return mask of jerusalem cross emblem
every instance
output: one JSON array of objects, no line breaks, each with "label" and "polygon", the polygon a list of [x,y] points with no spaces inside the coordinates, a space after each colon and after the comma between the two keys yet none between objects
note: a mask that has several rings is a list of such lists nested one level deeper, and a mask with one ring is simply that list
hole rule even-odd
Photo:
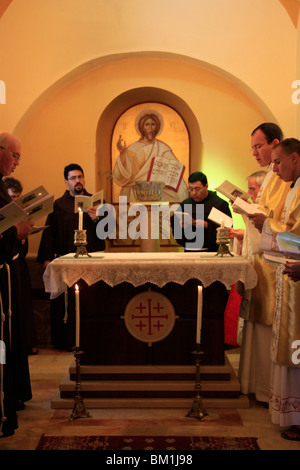
[{"label": "jerusalem cross emblem", "polygon": [[168,298],[158,292],[148,291],[137,295],[132,298],[127,305],[125,310],[124,319],[126,327],[130,334],[139,340],[150,344],[161,340],[168,336],[174,327],[176,317],[174,307]]}]

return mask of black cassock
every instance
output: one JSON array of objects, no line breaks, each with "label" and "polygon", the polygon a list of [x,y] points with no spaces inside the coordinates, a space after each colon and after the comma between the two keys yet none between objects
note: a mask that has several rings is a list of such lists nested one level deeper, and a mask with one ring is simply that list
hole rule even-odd
[{"label": "black cassock", "polygon": [[[192,197],[189,198],[180,203],[179,211],[188,212],[195,221],[197,218],[196,211],[197,205],[203,205],[203,211],[204,221],[207,221],[208,227],[204,231],[204,241],[203,246],[199,246],[198,249],[204,248],[210,252],[218,252],[218,246],[216,242],[216,231],[219,226],[208,219],[211,209],[214,207],[231,218],[231,214],[228,203],[217,195],[216,192],[208,191],[208,196],[199,203],[194,201]],[[177,217],[173,215],[172,220],[172,227],[176,241],[181,245],[186,248],[187,243],[192,244],[195,249],[197,248],[196,241],[200,240],[201,236],[189,239],[184,236],[184,230],[181,229]],[[194,227],[192,231],[202,230]],[[177,224],[176,231],[175,228],[175,224]],[[175,236],[177,233],[181,236]]]},{"label": "black cassock", "polygon": [[[74,213],[74,197],[66,190],[63,196],[54,201],[53,212],[47,216],[46,225],[50,226],[43,231],[38,253],[37,260],[41,264],[47,260],[51,261],[57,257],[70,253],[75,253],[76,249],[74,245],[74,234],[76,229],[78,229],[79,218],[78,213]],[[63,349],[74,347],[75,333],[74,291],[73,287],[66,290],[68,296],[62,295],[50,301],[51,311],[51,339],[52,343],[56,348]],[[87,251],[91,253],[105,250],[105,241],[98,238],[96,232],[97,223],[91,219],[87,213],[83,213],[83,229],[87,230]],[[81,301],[84,305],[83,291],[87,291],[87,289],[83,289],[83,281],[79,281],[79,285],[81,293]],[[68,303],[67,314],[67,323],[64,322],[66,311],[65,299]],[[84,195],[91,195],[84,190]]]},{"label": "black cassock", "polygon": [[[15,226],[3,232],[3,236],[0,240],[0,286],[3,312],[5,319],[2,325],[3,331],[3,339],[5,346],[5,364],[1,365],[3,369],[4,409],[1,410],[1,416],[2,432],[7,435],[12,434],[17,426],[16,410],[20,402],[25,402],[32,398],[27,352],[27,344],[26,340],[23,309],[22,282],[19,258],[19,243],[17,239],[17,231]],[[3,183],[1,174],[0,179],[0,207],[7,205],[11,200]],[[11,302],[11,320],[9,320],[9,297]],[[11,295],[9,296],[9,284],[11,291]],[[7,420],[3,422],[3,414]]]}]

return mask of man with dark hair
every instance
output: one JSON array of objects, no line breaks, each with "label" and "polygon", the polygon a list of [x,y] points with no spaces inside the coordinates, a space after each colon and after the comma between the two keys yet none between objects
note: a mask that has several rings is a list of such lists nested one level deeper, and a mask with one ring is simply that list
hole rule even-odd
[{"label": "man with dark hair", "polygon": [[[72,171],[77,170],[82,173],[83,177],[84,176],[84,172],[81,166],[77,164],[73,163],[68,165],[64,168],[64,178],[66,182],[68,180],[69,172]],[[81,194],[81,191],[78,193]]]},{"label": "man with dark hair", "polygon": [[[271,359],[271,378],[270,411],[272,422],[283,427],[292,426],[287,430],[282,432],[281,436],[287,439],[300,441],[300,412],[299,408],[300,398],[300,366],[296,350],[300,336],[300,284],[289,280],[284,274],[283,266],[279,264],[276,273],[276,297],[274,319],[272,328]],[[276,237],[279,232],[284,232],[299,236],[300,232],[300,140],[293,138],[288,138],[276,145],[272,153],[273,170],[280,179],[288,183],[289,191],[284,203],[284,208],[280,219],[275,219],[271,214],[265,218],[262,229],[263,234],[274,242],[270,245],[276,245]]]},{"label": "man with dark hair", "polygon": [[283,138],[283,133],[281,129],[276,123],[268,122],[267,123],[263,123],[258,126],[252,131],[251,136],[253,136],[259,131],[264,134],[265,137],[268,144],[272,144],[275,140],[281,141]]},{"label": "man with dark hair", "polygon": [[290,189],[288,184],[281,180],[273,171],[273,165],[271,157],[273,150],[282,139],[283,133],[276,123],[263,123],[255,128],[251,134],[251,145],[252,153],[261,167],[267,167],[267,172],[256,198],[256,206],[263,213],[257,213],[248,217],[246,221],[246,234],[244,238],[243,253],[252,263],[258,275],[258,281],[251,293],[251,301],[242,303],[244,308],[241,314],[245,320],[244,325],[239,368],[239,376],[241,384],[241,390],[242,394],[254,393],[257,400],[268,404],[270,389],[270,378],[271,362],[270,353],[272,328],[275,306],[275,286],[276,274],[274,264],[264,262],[261,246],[261,227],[266,217],[271,216],[280,221],[287,193]]},{"label": "man with dark hair", "polygon": [[[31,289],[31,282],[28,265],[27,264],[26,257],[28,253],[28,238],[17,241],[19,256],[19,261],[21,278],[22,300],[24,320],[23,323],[25,336],[27,340],[27,348],[28,354],[37,354],[38,351],[37,347],[37,336],[33,309]],[[10,197],[14,200],[21,196],[23,189],[22,183],[18,179],[11,177],[7,177],[2,180]]]},{"label": "man with dark hair", "polygon": [[[188,189],[191,196],[180,203],[180,211],[190,214],[191,220],[180,222],[181,219],[176,217],[172,217],[172,224],[173,232],[177,242],[181,245],[185,247],[185,251],[189,251],[189,249],[195,250],[203,248],[210,252],[214,252],[218,250],[218,246],[216,243],[216,230],[219,226],[207,218],[213,207],[214,207],[231,218],[231,214],[228,203],[217,195],[216,192],[208,190],[208,184],[206,175],[201,172],[193,172],[188,179]],[[195,238],[190,240],[185,237],[184,230],[180,230],[176,224],[181,224],[181,227],[185,227],[189,224],[192,224],[192,229],[195,234]],[[204,235],[204,241],[203,246],[198,246],[197,240],[202,240],[201,236],[197,236],[197,231],[203,231]],[[203,219],[198,217],[197,205],[202,205],[203,211]],[[180,237],[176,236],[177,233],[183,233]]]},{"label": "man with dark hair", "polygon": [[23,187],[20,181],[12,177],[7,177],[3,179],[5,186],[10,196],[14,199],[18,198],[21,194],[23,190]]},{"label": "man with dark hair", "polygon": [[[37,261],[42,264],[44,268],[55,258],[76,251],[74,245],[74,237],[75,229],[78,229],[78,213],[74,212],[75,195],[91,195],[85,189],[85,182],[83,169],[78,164],[70,164],[64,168],[64,180],[67,188],[63,196],[55,200],[52,213],[47,218],[46,223],[49,227],[44,230],[41,240],[37,258]],[[56,347],[65,349],[73,346],[75,336],[72,318],[74,312],[68,313],[68,324],[64,323],[65,313],[65,296],[62,295],[56,299],[51,300],[51,328],[52,342]],[[90,208],[88,211],[83,213],[83,227],[87,232],[87,251],[92,252],[103,251],[105,248],[105,241],[97,237],[96,230],[96,225],[97,219],[96,212],[96,208]]]}]

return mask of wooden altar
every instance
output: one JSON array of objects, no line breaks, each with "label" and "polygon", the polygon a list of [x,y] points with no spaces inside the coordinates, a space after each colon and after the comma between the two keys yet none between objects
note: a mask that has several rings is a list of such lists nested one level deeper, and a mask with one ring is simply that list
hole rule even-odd
[{"label": "wooden altar", "polygon": [[[257,277],[251,264],[241,256],[228,257],[216,257],[214,253],[92,253],[91,259],[85,256],[74,260],[74,253],[52,261],[47,268],[44,275],[45,289],[55,297],[67,284],[69,288],[69,314],[76,312],[72,293],[74,284],[78,283],[80,287],[80,344],[83,351],[81,371],[83,383],[82,392],[85,399],[91,400],[92,406],[110,406],[121,401],[140,403],[150,400],[160,403],[170,399],[178,403],[193,396],[195,372],[193,352],[195,347],[196,333],[197,287],[200,283],[203,287],[203,308],[201,342],[203,353],[201,375],[204,382],[202,395],[212,399],[225,399],[239,398],[239,384],[230,366],[224,359],[224,310],[227,299],[226,288],[240,280],[248,291],[256,285]],[[135,337],[127,330],[123,314],[131,299],[143,292],[157,292],[167,298],[174,307],[176,318],[172,331],[163,339],[150,344]],[[65,407],[72,396],[74,388],[75,370],[71,366],[69,378],[61,385],[60,395],[61,405]]]}]

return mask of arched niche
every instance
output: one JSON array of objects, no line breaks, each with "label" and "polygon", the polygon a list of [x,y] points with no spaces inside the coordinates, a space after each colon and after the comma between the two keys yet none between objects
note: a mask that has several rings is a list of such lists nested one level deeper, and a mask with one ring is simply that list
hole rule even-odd
[{"label": "arched niche", "polygon": [[106,108],[100,116],[96,133],[96,157],[95,166],[97,178],[96,183],[96,189],[104,188],[108,199],[111,195],[110,179],[111,165],[111,149],[113,130],[116,122],[125,111],[135,105],[142,103],[150,102],[163,104],[172,108],[180,115],[184,122],[189,133],[190,139],[190,147],[189,151],[190,157],[190,172],[195,171],[198,167],[199,160],[201,160],[202,148],[201,132],[197,120],[195,116],[187,104],[178,96],[166,90],[160,88],[150,87],[140,87],[125,92],[116,97]]}]

